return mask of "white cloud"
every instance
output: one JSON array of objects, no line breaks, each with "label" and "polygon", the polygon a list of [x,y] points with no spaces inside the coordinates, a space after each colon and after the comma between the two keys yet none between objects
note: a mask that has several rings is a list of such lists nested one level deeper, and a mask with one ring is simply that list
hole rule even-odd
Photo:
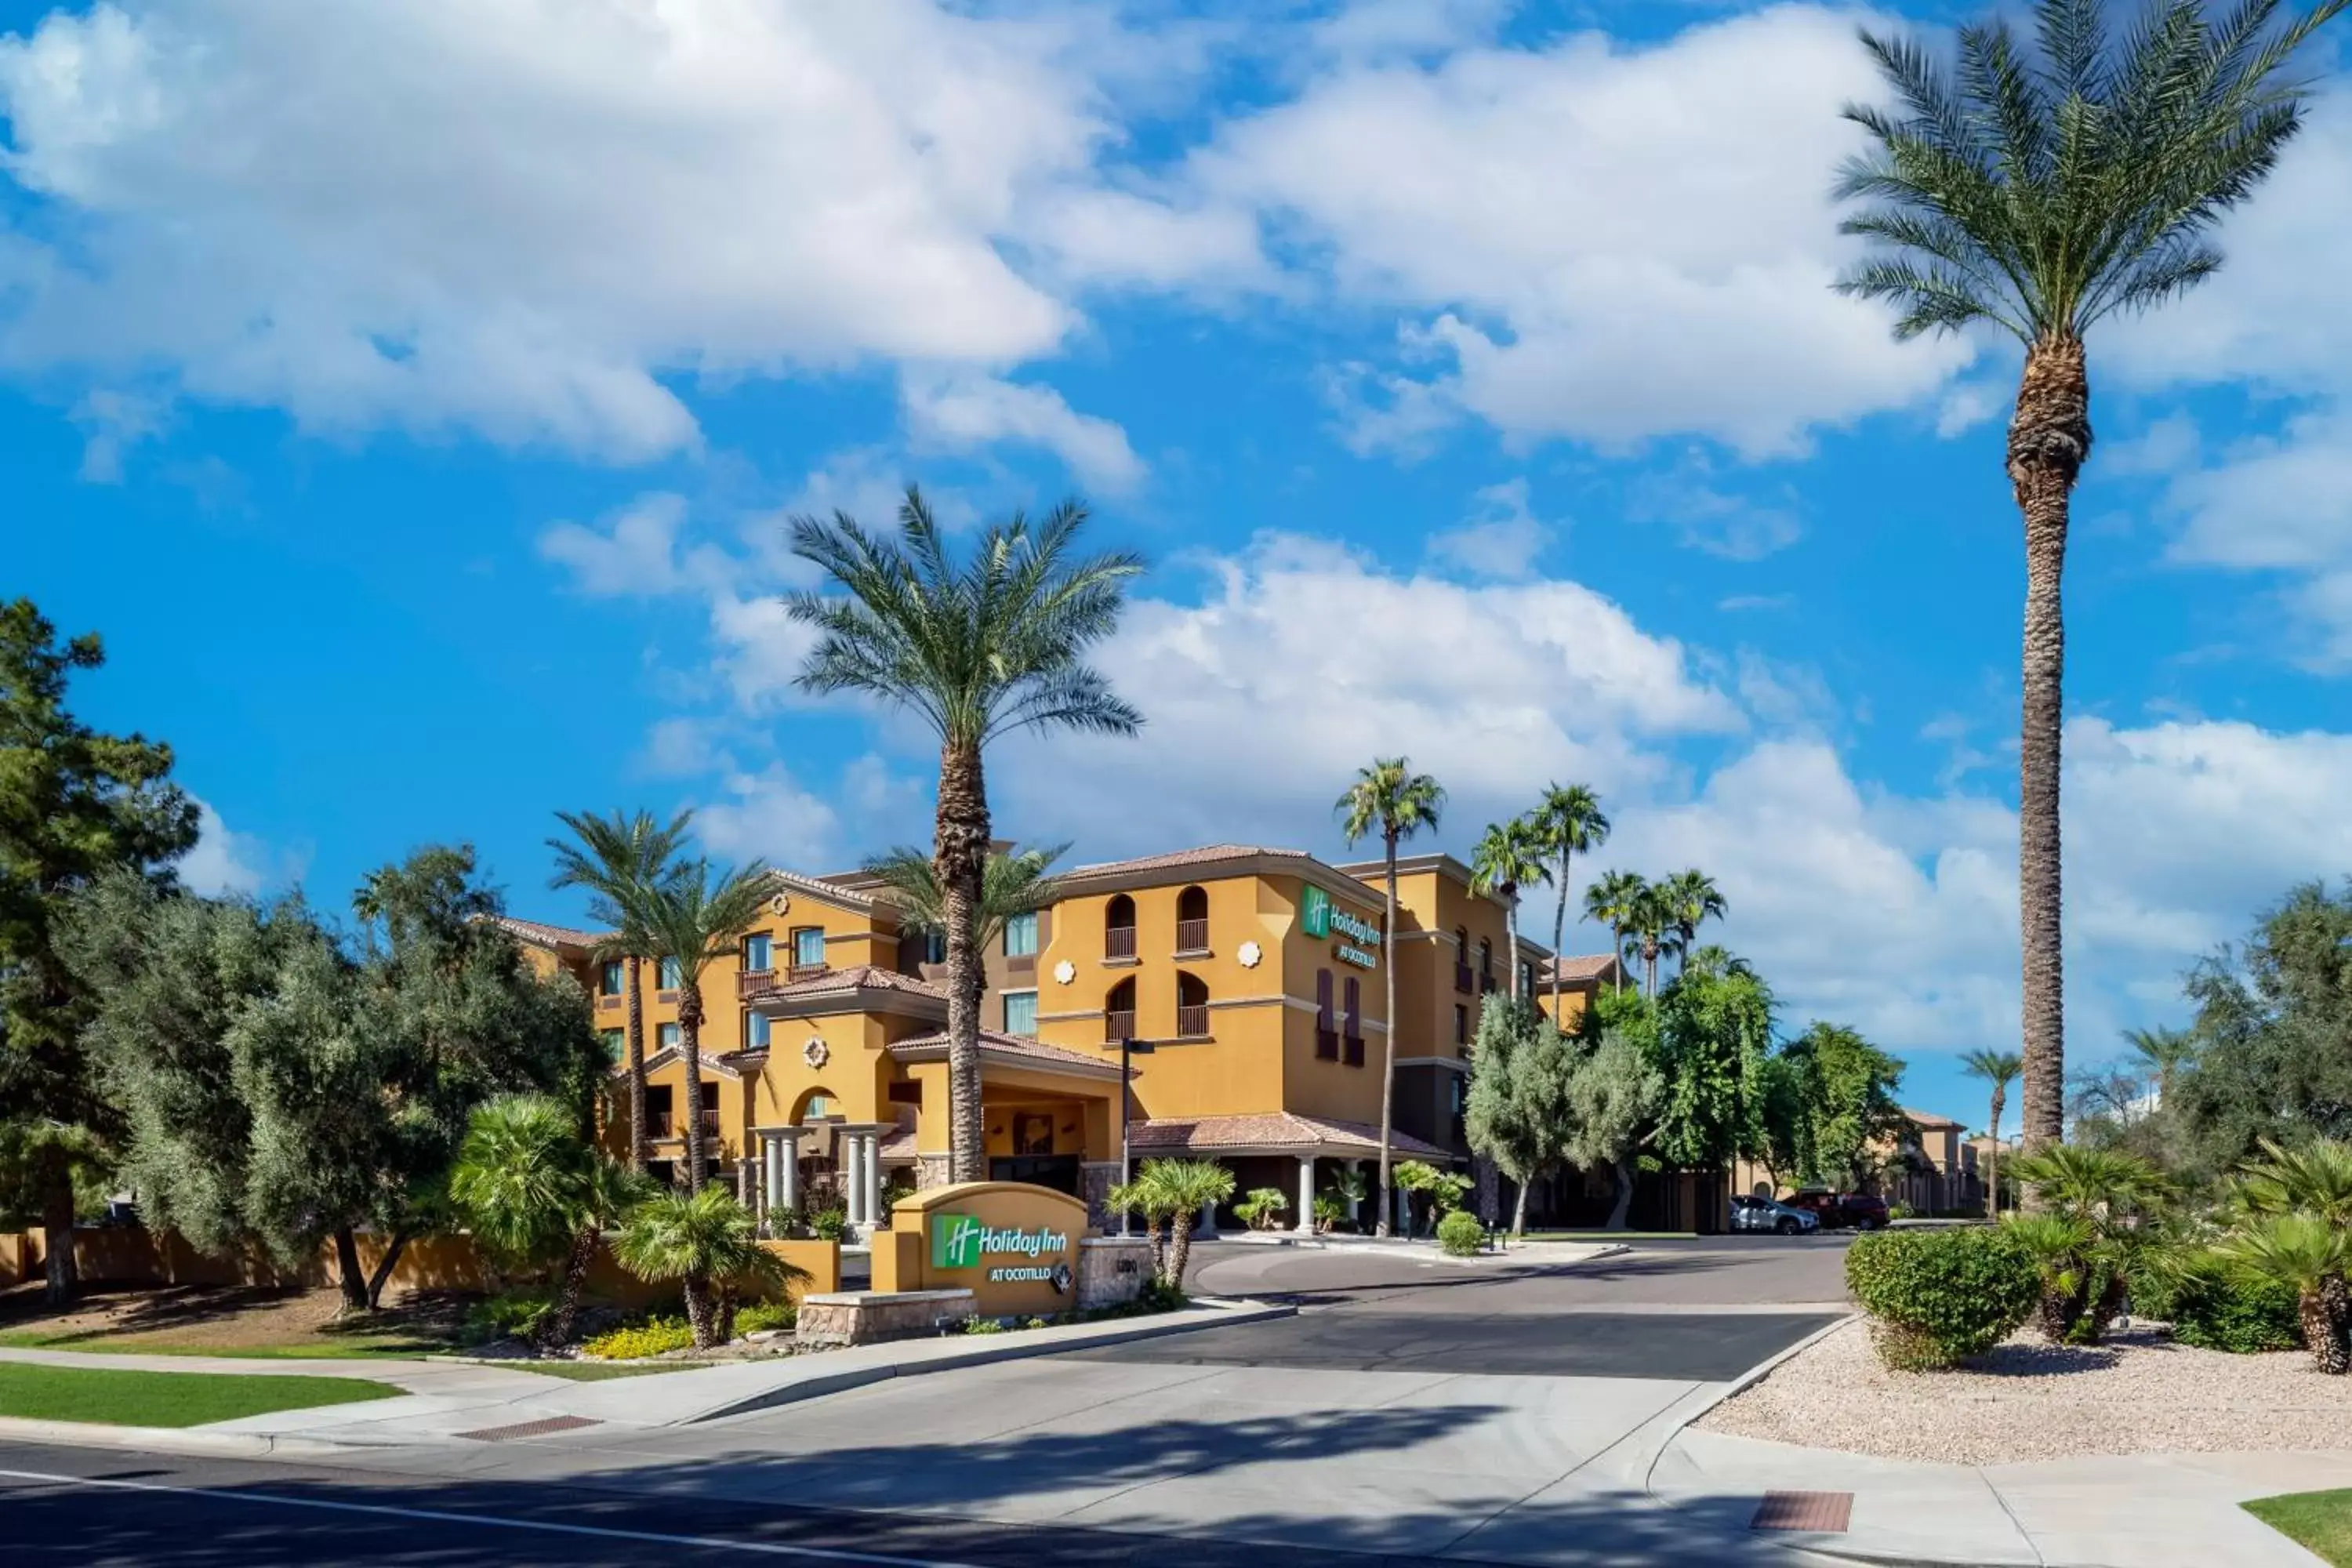
[{"label": "white cloud", "polygon": [[541,533],[537,546],[542,557],[571,569],[578,590],[593,596],[654,596],[724,581],[729,574],[723,558],[709,546],[691,550],[681,559],[677,552],[678,534],[688,509],[684,498],[669,493],[649,491],[615,511],[602,529],[562,521]]},{"label": "white cloud", "polygon": [[1122,428],[1113,422],[1076,413],[1052,389],[976,374],[940,374],[910,372],[902,382],[902,399],[911,433],[919,444],[950,451],[967,451],[1005,440],[1051,449],[1087,484],[1116,493],[1132,489],[1144,478],[1144,465],[1132,450]]},{"label": "white cloud", "polygon": [[157,400],[142,395],[100,387],[87,391],[72,411],[71,421],[86,434],[80,478],[91,483],[116,484],[122,480],[124,458],[134,447],[161,434],[169,424],[169,407]]},{"label": "white cloud", "polygon": [[1438,407],[1487,420],[1520,442],[1559,436],[1617,447],[1678,431],[1712,437],[1752,456],[1802,450],[1811,429],[1925,398],[1972,357],[1963,343],[1893,343],[1883,311],[1830,292],[1843,251],[1826,194],[1834,168],[1860,134],[1837,117],[1842,101],[1882,93],[1854,35],[1852,12],[1784,5],[1760,13],[1693,26],[1661,44],[1636,47],[1583,32],[1525,48],[1470,44],[1433,56],[1346,55],[1290,100],[1223,127],[1192,169],[1200,189],[1262,210],[1294,259],[1347,299],[1403,309],[1420,346],[1450,366],[1421,382],[1429,401],[1400,400],[1418,431]]},{"label": "white cloud", "polygon": [[1805,532],[1792,497],[1784,504],[1771,504],[1728,491],[1713,481],[1712,467],[1703,453],[1693,452],[1674,470],[1643,476],[1630,487],[1625,509],[1630,519],[1671,526],[1682,544],[1727,560],[1757,561],[1795,543]]},{"label": "white cloud", "polygon": [[1481,577],[1515,580],[1531,575],[1538,557],[1554,538],[1554,529],[1529,511],[1528,481],[1523,478],[1484,488],[1476,493],[1477,508],[1461,525],[1432,534],[1426,547],[1432,559]]},{"label": "white cloud", "polygon": [[831,804],[803,787],[782,763],[772,763],[759,772],[730,771],[718,783],[719,794],[696,804],[695,828],[703,844],[719,859],[740,863],[756,858],[788,868],[830,867],[842,851],[840,820]]},{"label": "white cloud", "polygon": [[1076,279],[1108,268],[1106,226],[1150,237],[1160,279],[1246,267],[1234,217],[1109,188],[1096,163],[1118,140],[1113,96],[1192,68],[1192,56],[1093,15],[976,16],[930,0],[871,0],[855,6],[666,5],[417,0],[397,5],[285,7],[258,1],[129,0],[48,16],[27,37],[0,38],[0,117],[9,124],[8,175],[47,205],[44,222],[0,232],[0,363],[23,370],[167,367],[199,399],[286,407],[308,428],[361,433],[387,424],[636,460],[696,444],[697,422],[665,378],[832,370],[877,360],[993,370],[1054,354],[1080,319],[1071,301],[1023,274],[1006,251],[1066,239],[1073,257],[1038,261]]},{"label": "white cloud", "polygon": [[175,865],[180,880],[193,892],[210,897],[257,894],[288,869],[274,858],[264,841],[253,836],[231,831],[213,805],[200,798],[190,796],[199,812],[199,842]]}]

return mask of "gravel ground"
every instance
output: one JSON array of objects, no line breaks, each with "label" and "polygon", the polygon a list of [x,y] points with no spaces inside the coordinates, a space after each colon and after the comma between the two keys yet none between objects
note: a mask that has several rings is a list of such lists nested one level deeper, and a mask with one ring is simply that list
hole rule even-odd
[{"label": "gravel ground", "polygon": [[2321,1375],[2303,1352],[2240,1356],[2178,1345],[2152,1331],[2127,1331],[2095,1348],[2053,1347],[2022,1335],[1995,1349],[1975,1369],[1927,1373],[1892,1373],[1880,1365],[1864,1322],[1857,1321],[1830,1334],[1697,1422],[1701,1429],[1888,1458],[1973,1464],[2154,1451],[2210,1451],[2352,1448],[2352,1379]]}]

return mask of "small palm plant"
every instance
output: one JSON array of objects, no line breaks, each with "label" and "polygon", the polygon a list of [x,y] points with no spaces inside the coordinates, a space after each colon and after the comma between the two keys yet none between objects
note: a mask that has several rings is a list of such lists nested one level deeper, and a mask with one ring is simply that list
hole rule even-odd
[{"label": "small palm plant", "polygon": [[621,1264],[644,1280],[679,1282],[696,1348],[707,1351],[731,1335],[731,1314],[737,1296],[748,1289],[778,1289],[793,1282],[806,1282],[808,1275],[760,1245],[755,1216],[723,1187],[714,1184],[690,1194],[673,1191],[658,1194],[632,1210],[621,1232],[615,1251]]},{"label": "small palm plant", "polygon": [[1517,917],[1520,889],[1530,884],[1551,880],[1547,841],[1531,820],[1524,817],[1489,826],[1473,850],[1471,864],[1473,891],[1497,899],[1506,908],[1508,970],[1507,994],[1513,1001],[1522,1000],[1518,983],[1521,970]]},{"label": "small palm plant", "polygon": [[549,1096],[516,1095],[492,1100],[475,1110],[448,1181],[451,1205],[486,1254],[508,1266],[546,1267],[561,1257],[564,1265],[551,1308],[541,1319],[534,1337],[544,1349],[569,1342],[594,1249],[603,1232],[651,1192],[644,1179],[604,1156],[583,1136],[572,1111]]},{"label": "small palm plant", "polygon": [[1398,857],[1401,841],[1424,829],[1436,830],[1446,795],[1432,775],[1412,773],[1407,757],[1376,758],[1372,764],[1360,769],[1357,780],[1335,804],[1349,845],[1376,831],[1382,842],[1385,876],[1382,969],[1385,997],[1376,1234],[1390,1235],[1395,1041],[1397,1031],[1395,937],[1398,911]]},{"label": "small palm plant", "polygon": [[1145,1163],[1138,1181],[1154,1192],[1152,1203],[1162,1206],[1170,1223],[1170,1239],[1161,1280],[1171,1290],[1181,1292],[1187,1267],[1193,1220],[1210,1205],[1230,1200],[1236,1185],[1233,1172],[1213,1161],[1192,1159],[1159,1159]]},{"label": "small palm plant", "polygon": [[2062,581],[2073,491],[2093,445],[2085,333],[2109,316],[2143,312],[2192,289],[2222,264],[2212,236],[2223,216],[2250,198],[2300,127],[2310,85],[2289,70],[2295,53],[2347,1],[2326,0],[2282,25],[2278,0],[2210,6],[2205,0],[2150,0],[2145,16],[2118,38],[2108,27],[2106,0],[2040,0],[2030,44],[2002,17],[1959,28],[1950,65],[1911,40],[1864,34],[1863,41],[1898,100],[1895,109],[1847,108],[1874,145],[1843,169],[1836,195],[1870,204],[1841,226],[1880,249],[1838,281],[1843,292],[1895,305],[1897,338],[1995,328],[2023,347],[2021,384],[2007,434],[2006,468],[2021,517],[2026,554],[2020,810],[2025,1145],[2032,1150],[2063,1135],[2060,812],[2063,645]]},{"label": "small palm plant", "polygon": [[1173,1214],[1160,1185],[1139,1177],[1112,1186],[1105,1193],[1104,1206],[1112,1214],[1139,1216],[1143,1221],[1145,1237],[1150,1245],[1154,1276],[1166,1274],[1169,1245],[1168,1225]]},{"label": "small palm plant", "polygon": [[979,925],[991,826],[982,757],[989,742],[1025,729],[1068,729],[1106,735],[1132,735],[1143,719],[1084,658],[1117,628],[1128,581],[1143,570],[1139,558],[1120,551],[1079,559],[1074,550],[1088,512],[1077,500],[1065,501],[1034,527],[1022,514],[985,529],[967,562],[950,560],[944,536],[917,489],[908,489],[896,542],[869,532],[844,512],[828,521],[803,515],[792,522],[792,547],[847,592],[841,598],[803,592],[787,599],[788,614],[819,634],[797,681],[812,693],[860,692],[916,714],[936,734],[941,747],[932,860],[943,896],[949,972],[949,1082],[951,1180],[975,1181],[986,1174],[978,1024],[985,983]]},{"label": "small palm plant", "polygon": [[2334,1294],[2352,1262],[2352,1235],[2313,1214],[2295,1212],[2263,1215],[2221,1239],[2215,1250],[2229,1265],[2247,1274],[2285,1285],[2296,1291],[2303,1337],[2318,1372],[2342,1376],[2352,1364],[2352,1348],[2347,1347],[2348,1322]]},{"label": "small palm plant", "polygon": [[685,846],[691,813],[680,813],[664,825],[642,810],[627,817],[616,811],[609,819],[591,813],[556,814],[572,839],[548,839],[558,866],[551,889],[583,888],[591,893],[589,917],[610,929],[593,951],[599,960],[621,958],[626,966],[625,1045],[632,1170],[644,1171],[650,1155],[646,1110],[646,1079],[641,964],[658,957],[642,918],[647,899],[674,875]]},{"label": "small palm plant", "polygon": [[[2242,1167],[2232,1194],[2235,1204],[2249,1215],[2266,1216],[2297,1213],[2309,1214],[2340,1233],[2352,1234],[2352,1142],[2322,1140],[2291,1150],[2265,1138],[2260,1143],[2263,1157]],[[2341,1268],[2320,1283],[2329,1312],[2338,1323],[2352,1323],[2352,1285],[2347,1285],[2346,1269]]]},{"label": "small palm plant", "polygon": [[1349,1216],[1360,1220],[1360,1208],[1370,1194],[1370,1184],[1360,1165],[1350,1163],[1343,1166],[1332,1176],[1328,1191],[1347,1205]]},{"label": "small palm plant", "polygon": [[758,921],[769,893],[767,871],[759,862],[715,876],[708,861],[690,862],[645,899],[640,913],[646,931],[660,956],[676,965],[678,996],[677,1009],[686,1094],[685,1139],[688,1191],[698,1191],[704,1179],[704,1153],[699,1030],[707,1016],[700,981],[710,965],[734,955],[741,934]]},{"label": "small palm plant", "polygon": [[[2147,1161],[2122,1152],[2050,1143],[2019,1162],[2016,1172],[2043,1212],[2010,1220],[2043,1259],[2046,1287],[2042,1327],[2055,1339],[2095,1343],[2125,1305],[2133,1265],[2164,1242],[2162,1221],[2170,1189],[2159,1172]],[[2081,1245],[2068,1251],[2054,1245],[2059,1226],[2079,1226],[2085,1235]]]},{"label": "small palm plant", "polygon": [[1283,1213],[1289,1207],[1289,1199],[1281,1188],[1262,1187],[1250,1191],[1243,1200],[1234,1205],[1234,1214],[1253,1229],[1269,1231],[1278,1227]]},{"label": "small palm plant", "polygon": [[1607,842],[1612,823],[1602,810],[1596,791],[1582,784],[1565,785],[1550,784],[1529,818],[1547,852],[1558,858],[1551,985],[1552,1016],[1559,1018],[1562,984],[1559,959],[1564,951],[1566,916],[1572,879],[1572,858],[1578,853],[1590,853]]}]

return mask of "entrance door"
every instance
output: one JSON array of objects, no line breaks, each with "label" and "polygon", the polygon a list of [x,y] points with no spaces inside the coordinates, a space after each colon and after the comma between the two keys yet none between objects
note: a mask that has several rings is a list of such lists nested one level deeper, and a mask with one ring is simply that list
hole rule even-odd
[{"label": "entrance door", "polygon": [[1080,1158],[1075,1154],[992,1158],[990,1164],[990,1180],[1033,1184],[1079,1197]]}]

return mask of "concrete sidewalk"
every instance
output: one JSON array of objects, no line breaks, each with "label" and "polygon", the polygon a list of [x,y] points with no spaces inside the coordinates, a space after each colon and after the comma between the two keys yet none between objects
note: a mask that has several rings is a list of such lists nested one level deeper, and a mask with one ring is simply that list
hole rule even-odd
[{"label": "concrete sidewalk", "polygon": [[[0,1359],[100,1369],[269,1375],[323,1374],[389,1383],[406,1391],[400,1398],[275,1412],[180,1430],[134,1429],[154,1447],[211,1452],[268,1452],[289,1444],[312,1452],[329,1447],[370,1448],[450,1443],[481,1431],[560,1419],[617,1428],[651,1429],[709,1422],[901,1377],[1292,1315],[1292,1307],[1238,1302],[1198,1305],[1179,1312],[982,1336],[958,1335],[706,1366],[598,1382],[576,1383],[530,1373],[528,1364],[402,1360],[277,1360],[0,1350]],[[58,1441],[75,1440],[75,1424],[0,1422],[0,1431]]]},{"label": "concrete sidewalk", "polygon": [[[1852,1492],[1851,1527],[1844,1532],[1771,1532],[1787,1545],[1859,1561],[1904,1564],[2034,1565],[2043,1568],[2312,1568],[2321,1561],[2242,1510],[2243,1500],[2286,1492],[2352,1487],[2352,1452],[2171,1453],[2097,1457],[1982,1467],[1885,1459],[1685,1428],[1662,1448],[1648,1476],[1651,1495],[1720,1530],[1744,1530],[1767,1490]],[[1963,1405],[1950,1418],[1967,1419]]]}]

